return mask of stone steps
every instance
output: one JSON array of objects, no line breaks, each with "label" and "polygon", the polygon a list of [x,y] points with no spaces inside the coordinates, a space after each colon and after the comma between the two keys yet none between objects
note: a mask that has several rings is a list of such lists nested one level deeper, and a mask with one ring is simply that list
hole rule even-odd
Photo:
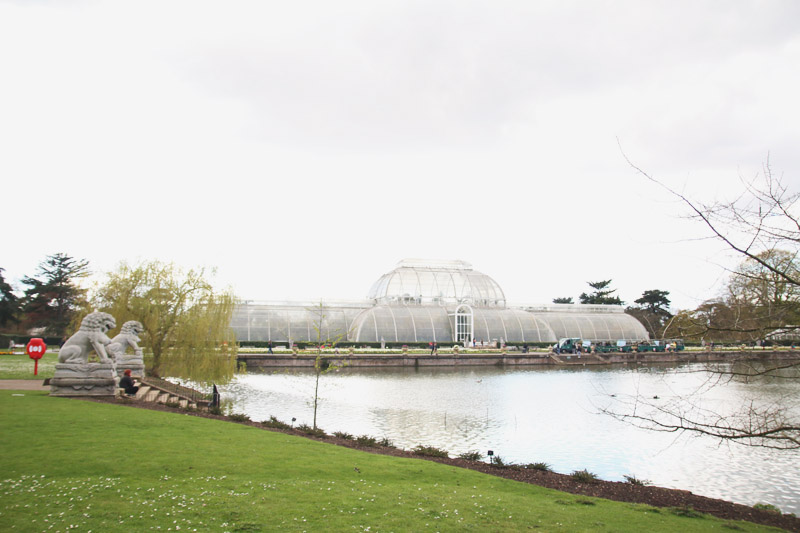
[{"label": "stone steps", "polygon": [[135,399],[140,400],[142,400],[148,394],[151,389],[149,386],[143,385],[141,385],[135,397]]},{"label": "stone steps", "polygon": [[138,401],[173,405],[185,409],[189,408],[194,409],[198,409],[198,404],[186,398],[170,392],[163,390],[157,385],[140,383],[136,396],[130,398]]},{"label": "stone steps", "polygon": [[197,408],[197,404],[186,399],[169,393],[147,385],[141,385],[134,399],[139,401],[155,403],[170,404],[175,404],[182,408]]}]

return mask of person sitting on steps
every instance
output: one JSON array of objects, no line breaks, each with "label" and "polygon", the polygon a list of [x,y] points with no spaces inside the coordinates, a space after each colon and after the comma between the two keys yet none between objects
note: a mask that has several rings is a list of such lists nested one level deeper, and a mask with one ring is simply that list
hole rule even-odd
[{"label": "person sitting on steps", "polygon": [[124,377],[120,380],[119,385],[120,388],[123,388],[126,395],[134,395],[138,392],[139,386],[134,385],[134,381],[131,377],[131,370],[127,368],[124,372]]}]

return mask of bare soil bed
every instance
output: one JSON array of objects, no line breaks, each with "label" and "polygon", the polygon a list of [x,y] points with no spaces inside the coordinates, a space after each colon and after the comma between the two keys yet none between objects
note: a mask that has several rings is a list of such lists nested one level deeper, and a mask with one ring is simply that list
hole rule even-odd
[{"label": "bare soil bed", "polygon": [[696,495],[688,491],[627,483],[598,480],[590,483],[577,481],[570,475],[525,468],[518,466],[499,466],[477,461],[469,461],[464,459],[421,456],[412,452],[384,446],[361,446],[354,440],[327,436],[323,437],[313,436],[296,429],[277,429],[266,427],[259,422],[247,421],[233,421],[223,415],[216,415],[203,411],[191,411],[155,403],[138,401],[125,398],[83,398],[88,400],[209,418],[243,424],[258,428],[306,437],[314,440],[377,454],[425,459],[457,467],[469,469],[496,476],[576,494],[618,501],[645,504],[661,508],[668,508],[677,513],[704,513],[720,518],[731,520],[741,520],[776,527],[795,532],[800,532],[800,518],[791,515],[759,509],[726,501]]}]

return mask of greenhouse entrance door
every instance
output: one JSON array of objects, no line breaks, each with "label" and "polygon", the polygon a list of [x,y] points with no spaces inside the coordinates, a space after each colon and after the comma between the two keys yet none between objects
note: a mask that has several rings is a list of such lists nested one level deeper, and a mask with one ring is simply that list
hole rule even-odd
[{"label": "greenhouse entrance door", "polygon": [[470,306],[466,305],[461,305],[456,309],[455,316],[455,342],[464,344],[465,346],[472,342],[473,338],[474,322],[473,312]]}]

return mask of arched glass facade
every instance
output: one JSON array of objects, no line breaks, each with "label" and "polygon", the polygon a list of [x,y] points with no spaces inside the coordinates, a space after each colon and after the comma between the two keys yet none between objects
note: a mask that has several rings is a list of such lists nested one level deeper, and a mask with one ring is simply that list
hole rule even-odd
[{"label": "arched glass facade", "polygon": [[340,340],[347,340],[354,318],[366,307],[360,304],[326,302],[322,305],[310,303],[306,304],[287,302],[268,302],[258,303],[246,302],[237,306],[232,317],[232,326],[239,341],[307,342]]},{"label": "arched glass facade", "polygon": [[453,337],[446,308],[436,306],[403,306],[377,305],[361,312],[355,319],[348,340],[355,342],[446,342],[451,342]]},{"label": "arched glass facade", "polygon": [[514,343],[535,343],[542,342],[555,343],[558,339],[547,323],[538,316],[520,309],[483,309],[475,308],[475,320],[474,339],[483,342],[502,341]]},{"label": "arched glass facade", "polygon": [[575,337],[590,341],[647,340],[648,333],[641,323],[618,306],[568,305],[550,305],[538,307],[507,307],[504,292],[491,277],[473,270],[469,264],[461,261],[425,262],[418,260],[404,260],[374,283],[366,301],[309,303],[292,302],[270,303],[245,302],[237,306],[232,319],[232,327],[240,341],[307,342],[342,340],[358,343],[418,343],[423,342],[458,343],[503,341],[507,343],[554,343],[560,338]]},{"label": "arched glass facade", "polygon": [[539,315],[550,328],[557,338],[574,337],[592,340],[604,340],[611,341],[620,339],[641,340],[647,338],[647,334],[642,325],[633,317],[624,313],[583,314],[571,313],[548,313]]},{"label": "arched glass facade", "polygon": [[649,339],[649,335],[643,325],[634,317],[625,313],[621,306],[552,304],[547,306],[525,308],[526,311],[538,317],[547,324],[557,338],[570,337],[596,341],[612,341],[623,339],[632,341]]}]

